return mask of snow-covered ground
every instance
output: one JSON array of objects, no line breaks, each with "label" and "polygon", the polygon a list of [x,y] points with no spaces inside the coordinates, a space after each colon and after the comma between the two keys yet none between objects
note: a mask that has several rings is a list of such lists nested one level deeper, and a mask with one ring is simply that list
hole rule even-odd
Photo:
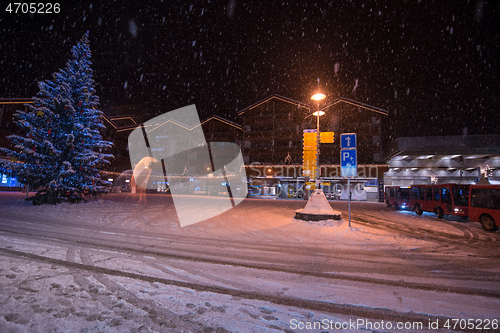
[{"label": "snow-covered ground", "polygon": [[[441,331],[447,319],[453,328],[454,319],[479,319],[484,329],[487,320],[500,320],[500,268],[499,233],[487,233],[479,224],[450,219],[439,220],[431,214],[417,215],[413,213],[388,209],[381,203],[356,202],[352,203],[352,226],[347,225],[347,202],[331,202],[332,208],[343,213],[344,219],[339,221],[307,222],[293,219],[296,210],[305,207],[305,201],[291,201],[248,199],[228,212],[200,223],[180,228],[170,196],[113,194],[86,204],[33,207],[24,203],[22,194],[0,192],[0,332],[344,332],[388,331],[403,332],[430,331],[429,322],[438,322]],[[404,329],[395,329],[400,321]],[[424,326],[408,328],[420,322]]]}]

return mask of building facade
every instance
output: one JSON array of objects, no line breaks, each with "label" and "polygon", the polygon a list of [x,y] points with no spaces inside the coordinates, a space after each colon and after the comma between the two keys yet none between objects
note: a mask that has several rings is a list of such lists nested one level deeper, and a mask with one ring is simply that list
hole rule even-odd
[{"label": "building facade", "polygon": [[[311,114],[316,110],[315,106],[277,95],[272,95],[240,111],[239,115],[242,119],[243,134],[242,151],[246,163],[277,164],[302,164],[303,130],[308,129],[317,129],[317,118]],[[386,117],[388,112],[378,108],[344,98],[339,98],[321,107],[326,114],[320,117],[320,132],[335,132],[335,140],[334,144],[321,144],[320,164],[340,164],[340,133],[356,133],[358,140],[358,164],[365,164],[383,163],[381,129],[382,119]]]},{"label": "building facade", "polygon": [[317,129],[317,117],[311,114],[319,107],[326,113],[318,119],[320,132],[334,132],[335,139],[334,143],[320,144],[319,164],[324,185],[323,189],[329,198],[347,198],[347,179],[340,174],[340,133],[357,133],[358,175],[352,179],[351,191],[355,200],[375,199],[379,197],[378,183],[382,183],[383,174],[389,169],[383,161],[381,129],[383,119],[387,116],[388,111],[345,98],[339,98],[323,105],[315,106],[278,95],[272,95],[240,111],[238,115],[242,118],[243,137],[241,147],[250,183],[249,188],[252,196],[266,196],[286,198],[300,197],[304,192],[304,186],[308,179],[302,176],[303,152],[303,131],[309,129]]},{"label": "building facade", "polygon": [[[160,140],[164,133],[191,131],[196,127],[201,127],[206,141],[213,147],[232,154],[231,146],[225,147],[226,143],[235,143],[240,147],[244,161],[250,196],[264,196],[284,198],[297,198],[303,196],[307,178],[302,176],[303,152],[303,130],[317,128],[317,118],[311,114],[319,107],[277,95],[272,95],[238,112],[242,123],[233,122],[218,116],[209,117],[196,124],[187,125],[173,122],[151,125],[140,106],[128,105],[103,110],[104,114],[103,121],[106,126],[104,136],[114,142],[113,153],[116,157],[106,174],[107,179],[117,178],[120,173],[135,168],[130,163],[128,140],[130,133],[139,126],[144,126],[144,130]],[[350,181],[354,200],[378,199],[378,186],[381,182],[381,176],[389,169],[382,159],[381,125],[383,120],[387,115],[387,111],[344,98],[339,98],[320,106],[326,112],[320,119],[320,132],[335,132],[335,143],[320,144],[319,161],[324,190],[330,198],[341,199],[347,198],[347,180],[340,173],[340,133],[357,133],[358,170],[357,175]],[[203,191],[197,182],[196,175],[201,173],[188,165],[185,169],[180,170],[175,181],[183,186],[186,190]]]}]

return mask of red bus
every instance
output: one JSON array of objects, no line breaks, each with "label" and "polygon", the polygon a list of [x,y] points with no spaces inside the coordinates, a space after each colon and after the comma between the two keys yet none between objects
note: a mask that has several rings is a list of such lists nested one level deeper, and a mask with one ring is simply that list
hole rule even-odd
[{"label": "red bus", "polygon": [[443,184],[439,185],[412,185],[410,192],[410,202],[409,206],[420,216],[423,212],[423,211],[434,212],[440,220],[445,215],[452,215],[464,217],[468,217],[469,185],[449,184]]},{"label": "red bus", "polygon": [[496,231],[500,222],[500,185],[471,185],[470,190],[469,213],[469,217],[472,222],[480,222],[483,228],[488,231]]},{"label": "red bus", "polygon": [[388,208],[389,207],[393,206],[397,209],[401,208],[402,209],[407,209],[410,205],[410,188],[408,187],[390,186],[386,186],[385,191],[385,200]]}]

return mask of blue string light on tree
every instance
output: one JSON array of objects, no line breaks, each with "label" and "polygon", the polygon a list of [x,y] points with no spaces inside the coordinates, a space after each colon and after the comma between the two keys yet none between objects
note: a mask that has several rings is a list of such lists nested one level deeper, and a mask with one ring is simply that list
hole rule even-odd
[{"label": "blue string light on tree", "polygon": [[99,193],[102,184],[107,182],[100,179],[99,171],[113,156],[105,151],[113,146],[111,142],[104,141],[100,133],[104,126],[102,119],[102,112],[97,109],[99,98],[95,95],[94,82],[92,75],[88,31],[72,50],[72,57],[64,68],[53,74],[53,79],[39,82],[39,92],[31,105],[27,105],[27,109],[16,113],[16,124],[20,127],[22,134],[8,136],[17,148],[16,150],[2,149],[16,161],[11,164],[20,182],[38,190],[36,195],[30,199],[35,204],[45,203],[78,202],[82,200],[85,193]]}]

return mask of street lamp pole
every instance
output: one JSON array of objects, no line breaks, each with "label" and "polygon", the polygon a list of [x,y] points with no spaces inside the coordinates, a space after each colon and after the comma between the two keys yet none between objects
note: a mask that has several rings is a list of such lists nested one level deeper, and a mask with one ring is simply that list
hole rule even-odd
[{"label": "street lamp pole", "polygon": [[[317,142],[318,146],[316,147],[319,147],[320,139],[320,128],[319,117],[325,114],[325,112],[321,110],[320,109],[320,101],[326,98],[326,97],[323,93],[318,92],[311,97],[311,99],[317,102],[317,111],[314,112],[313,115],[317,116]],[[319,161],[319,148],[316,160],[316,171],[315,178],[318,179],[320,178]]]},{"label": "street lamp pole", "polygon": [[316,111],[317,115],[317,148],[316,167],[316,173],[315,177],[317,181],[320,177],[320,170],[319,168],[320,164],[319,159],[320,151],[319,147],[320,141],[320,128],[319,124],[320,122],[319,100],[318,103],[318,110]]}]

